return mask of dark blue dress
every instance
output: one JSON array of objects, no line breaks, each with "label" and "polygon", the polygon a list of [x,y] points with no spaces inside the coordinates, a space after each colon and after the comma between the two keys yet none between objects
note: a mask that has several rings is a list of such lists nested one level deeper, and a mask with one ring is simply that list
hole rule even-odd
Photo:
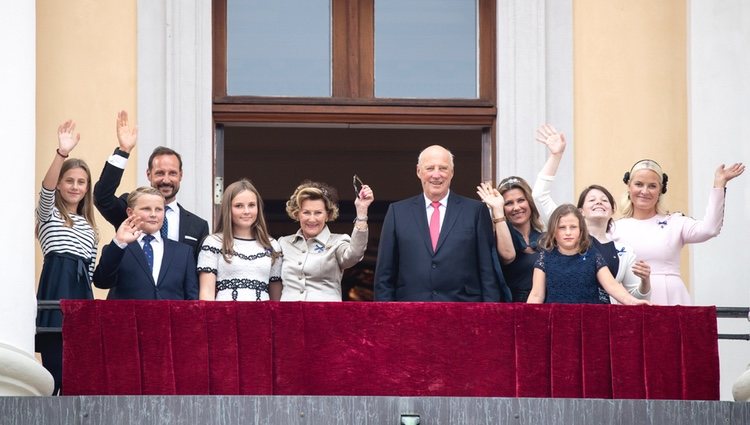
[{"label": "dark blue dress", "polygon": [[[37,300],[86,299],[93,299],[90,277],[88,272],[90,260],[66,253],[52,252],[45,256],[37,296]],[[60,310],[40,310],[37,316],[37,326],[48,327],[62,327],[62,315]]]},{"label": "dark blue dress", "polygon": [[[85,259],[72,254],[52,251],[45,256],[37,296],[37,300],[84,299],[93,299],[89,271],[90,259]],[[54,394],[59,394],[61,390],[62,378],[62,340],[61,333],[39,333],[35,335],[35,348],[41,354],[44,367],[48,369],[54,378]],[[62,327],[62,315],[60,310],[40,310],[37,316],[37,326],[46,327]]]},{"label": "dark blue dress", "polygon": [[[602,243],[594,237],[590,237],[593,246],[602,254],[613,277],[617,277],[619,266],[619,254],[613,241]],[[599,297],[601,302],[605,304],[610,304],[610,297],[600,285],[599,290]]]},{"label": "dark blue dress", "polygon": [[596,276],[599,269],[607,266],[606,261],[596,248],[592,247],[588,251],[582,254],[564,255],[556,248],[551,251],[541,251],[535,267],[545,272],[546,283],[545,296],[545,303],[584,303],[597,304],[601,303],[599,295],[599,286]]},{"label": "dark blue dress", "polygon": [[[521,233],[512,226],[506,222],[510,230],[515,252],[515,257],[514,261],[506,265],[501,266],[506,283],[511,292],[513,302],[526,302],[532,287],[532,280],[534,265],[538,258],[539,254],[537,247],[537,243],[541,233],[532,228],[529,237],[529,244],[526,243]],[[535,250],[532,254],[524,251],[528,246]]]}]

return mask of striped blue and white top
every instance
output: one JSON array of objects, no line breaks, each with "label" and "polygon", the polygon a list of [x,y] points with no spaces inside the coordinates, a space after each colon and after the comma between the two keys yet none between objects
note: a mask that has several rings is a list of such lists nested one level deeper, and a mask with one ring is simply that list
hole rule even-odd
[{"label": "striped blue and white top", "polygon": [[41,188],[38,207],[36,211],[39,229],[38,235],[42,250],[45,256],[51,252],[65,253],[75,255],[85,259],[90,259],[89,270],[89,277],[93,276],[97,251],[97,245],[95,233],[93,229],[83,216],[75,214],[70,215],[73,222],[73,227],[67,227],[59,211],[55,205],[55,190],[49,190],[43,187]]}]

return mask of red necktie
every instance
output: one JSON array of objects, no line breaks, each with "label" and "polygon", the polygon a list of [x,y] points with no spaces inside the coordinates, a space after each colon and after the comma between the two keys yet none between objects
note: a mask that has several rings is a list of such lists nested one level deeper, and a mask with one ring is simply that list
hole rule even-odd
[{"label": "red necktie", "polygon": [[438,202],[432,202],[433,211],[430,220],[429,229],[430,227],[430,234],[433,250],[435,252],[439,237],[440,229],[440,209],[439,211],[440,203]]}]

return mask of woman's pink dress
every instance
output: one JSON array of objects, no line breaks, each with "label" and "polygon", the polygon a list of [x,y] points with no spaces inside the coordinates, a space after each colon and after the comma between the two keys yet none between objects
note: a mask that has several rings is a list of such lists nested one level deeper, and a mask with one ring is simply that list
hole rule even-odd
[{"label": "woman's pink dress", "polygon": [[646,261],[651,266],[651,302],[655,305],[692,305],[692,300],[680,275],[680,251],[685,244],[703,242],[719,234],[723,223],[725,192],[723,188],[713,188],[710,193],[705,215],[703,220],[696,220],[678,213],[659,215],[643,220],[624,218],[616,221],[612,234],[613,240],[622,242],[631,246],[635,252],[638,260]]}]

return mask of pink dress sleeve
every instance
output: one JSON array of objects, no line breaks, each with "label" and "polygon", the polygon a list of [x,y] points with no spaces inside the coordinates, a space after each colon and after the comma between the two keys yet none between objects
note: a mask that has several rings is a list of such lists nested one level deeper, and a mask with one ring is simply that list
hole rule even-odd
[{"label": "pink dress sleeve", "polygon": [[696,220],[688,217],[684,220],[681,231],[681,235],[683,243],[696,243],[703,242],[719,234],[723,225],[725,192],[725,188],[713,188],[710,193],[706,210],[703,220]]}]

